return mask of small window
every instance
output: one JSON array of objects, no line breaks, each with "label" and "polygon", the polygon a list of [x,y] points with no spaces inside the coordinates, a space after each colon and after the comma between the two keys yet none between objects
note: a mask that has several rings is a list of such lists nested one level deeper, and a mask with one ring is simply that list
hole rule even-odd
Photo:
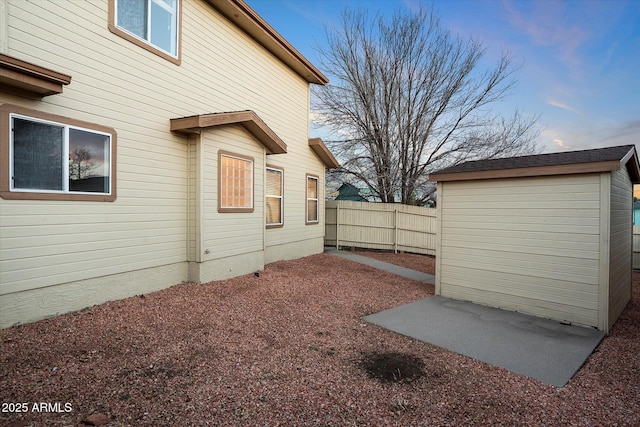
[{"label": "small window", "polygon": [[219,152],[219,212],[253,212],[253,166],[254,162],[252,158],[224,152]]},{"label": "small window", "polygon": [[109,28],[112,32],[172,61],[178,63],[179,59],[180,31],[180,0],[110,0],[110,23]]},{"label": "small window", "polygon": [[318,176],[307,175],[306,179],[307,183],[306,194],[306,224],[315,224],[319,222],[319,218],[318,211],[319,207],[318,192]]},{"label": "small window", "polygon": [[266,201],[265,205],[266,215],[266,224],[268,228],[283,226],[283,170],[278,168],[270,167],[266,167]]},{"label": "small window", "polygon": [[8,124],[8,151],[8,159],[9,159],[7,179],[2,178],[2,198],[91,200],[110,201],[115,200],[114,175],[115,132],[108,128],[24,109],[3,104],[2,113],[10,112],[1,119]]}]

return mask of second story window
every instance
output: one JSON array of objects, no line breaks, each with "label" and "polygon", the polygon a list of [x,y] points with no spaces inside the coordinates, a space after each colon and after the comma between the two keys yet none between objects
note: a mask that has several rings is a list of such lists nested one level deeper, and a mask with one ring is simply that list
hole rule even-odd
[{"label": "second story window", "polygon": [[175,59],[178,59],[179,31],[179,0],[113,0],[113,16],[115,29],[126,33]]}]

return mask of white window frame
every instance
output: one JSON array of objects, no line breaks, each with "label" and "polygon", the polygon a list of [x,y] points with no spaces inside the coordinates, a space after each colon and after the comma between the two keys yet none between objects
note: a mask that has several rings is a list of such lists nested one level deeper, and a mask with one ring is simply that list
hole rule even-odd
[{"label": "white window frame", "polygon": [[[110,196],[113,192],[113,135],[109,133],[100,131],[93,129],[69,124],[62,122],[52,121],[10,112],[9,117],[10,134],[9,149],[9,188],[10,192],[23,193],[37,193],[100,196]],[[13,123],[15,118],[42,124],[59,127],[63,128],[62,157],[63,164],[61,177],[62,183],[62,190],[39,189],[17,188],[14,185],[14,127]],[[69,129],[74,129],[108,137],[108,155],[108,172],[109,192],[89,192],[73,191],[69,190]]]},{"label": "white window frame", "polygon": [[[113,22],[115,27],[119,30],[147,45],[162,52],[167,55],[177,60],[180,56],[179,54],[180,44],[179,40],[180,34],[180,2],[183,0],[176,0],[175,8],[173,9],[162,0],[145,0],[147,4],[146,29],[146,33],[144,38],[132,32],[123,26],[119,25],[118,20],[118,4],[120,0],[113,0],[114,4],[114,11]],[[151,37],[152,24],[151,20],[152,4],[157,5],[170,13],[173,17],[173,21],[174,25],[171,29],[171,39],[172,47],[175,53],[168,51],[152,42]]]},{"label": "white window frame", "polygon": [[[306,193],[305,210],[306,215],[305,222],[307,224],[319,224],[319,212],[320,208],[319,203],[319,177],[311,174],[307,174],[305,181],[305,195]],[[309,201],[316,201],[316,220],[310,220],[309,213]],[[309,197],[309,191],[308,189],[309,179],[315,180],[316,186],[316,198]]]},{"label": "white window frame", "polygon": [[[267,205],[266,200],[270,198],[278,198],[280,201],[280,221],[275,223],[266,222],[266,226],[269,228],[281,227],[284,223],[284,206],[283,202],[284,198],[284,170],[280,168],[268,166],[266,168],[266,174],[270,171],[278,173],[280,177],[280,196],[269,194],[265,189],[265,222],[266,220],[266,215]],[[267,183],[267,179],[265,175],[265,183]]]}]

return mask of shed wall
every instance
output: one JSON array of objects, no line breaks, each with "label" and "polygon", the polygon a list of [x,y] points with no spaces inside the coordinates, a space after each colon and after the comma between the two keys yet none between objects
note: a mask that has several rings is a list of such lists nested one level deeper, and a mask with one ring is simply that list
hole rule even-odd
[{"label": "shed wall", "polygon": [[591,326],[598,326],[598,298],[600,239],[600,174],[586,174],[582,175],[450,182],[441,182],[439,197],[439,253],[436,291],[446,297],[476,302],[545,317]]},{"label": "shed wall", "polygon": [[633,186],[627,170],[623,169],[611,173],[611,207],[610,246],[608,320],[610,327],[620,315],[631,298],[632,270],[632,262],[633,250],[632,246],[633,230],[632,218],[633,212],[632,208],[633,200]]}]

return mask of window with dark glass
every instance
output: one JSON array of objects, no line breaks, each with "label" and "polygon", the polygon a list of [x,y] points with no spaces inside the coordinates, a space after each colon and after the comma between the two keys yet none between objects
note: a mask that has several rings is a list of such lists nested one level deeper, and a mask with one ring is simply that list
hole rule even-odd
[{"label": "window with dark glass", "polygon": [[178,0],[115,0],[115,26],[133,35],[137,38],[174,57],[178,56],[178,4]]},{"label": "window with dark glass", "polygon": [[11,155],[10,172],[11,176],[10,191],[65,193],[88,193],[111,194],[111,135],[93,130],[16,115],[10,115],[11,137],[10,151]]}]

